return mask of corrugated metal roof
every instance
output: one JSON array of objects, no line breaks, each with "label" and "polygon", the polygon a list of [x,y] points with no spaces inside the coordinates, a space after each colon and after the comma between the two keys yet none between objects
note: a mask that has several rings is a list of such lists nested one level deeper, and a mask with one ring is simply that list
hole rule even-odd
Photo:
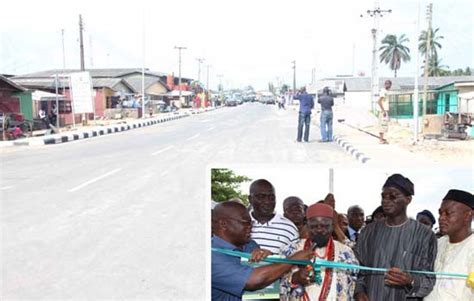
[{"label": "corrugated metal roof", "polygon": [[0,81],[2,81],[4,82],[13,88],[20,91],[25,91],[25,88],[24,88],[18,84],[11,80],[1,75],[0,76]]},{"label": "corrugated metal roof", "polygon": [[[110,68],[108,69],[87,69],[84,71],[88,71],[93,78],[115,78],[124,77],[131,74],[138,73],[142,73],[142,68]],[[68,74],[72,73],[81,72],[81,70],[77,69],[53,69],[49,70],[16,76],[16,78],[42,78],[51,77],[57,74]],[[145,73],[151,76],[162,77],[166,77],[166,73],[155,72],[145,69]]]},{"label": "corrugated metal roof", "polygon": [[[51,89],[55,89],[55,82],[54,78],[50,77],[44,78],[12,78],[12,81],[20,85],[28,88]],[[122,83],[128,87],[135,93],[134,89],[131,85],[120,78],[92,78],[92,84],[94,88],[106,87],[109,88],[114,89],[114,87],[120,83]],[[69,88],[69,81],[63,78],[59,78],[59,87],[62,88],[64,87]]]},{"label": "corrugated metal roof", "polygon": [[[139,92],[142,91],[142,80],[141,76],[139,77],[129,77],[123,80],[127,82],[128,82],[130,86],[132,86],[135,90]],[[145,90],[154,84],[159,83],[167,90],[168,90],[167,86],[160,80],[157,78],[145,76]]]},{"label": "corrugated metal roof", "polygon": [[[343,80],[345,84],[346,90],[350,92],[365,91],[371,91],[371,77],[354,77],[352,78],[334,78],[322,79],[325,80]],[[446,76],[444,77],[428,77],[428,88],[432,89],[452,83],[457,82],[474,81],[474,76]],[[414,77],[399,77],[395,78],[383,77],[379,79],[379,87],[383,87],[384,82],[388,79],[392,81],[392,90],[409,90],[414,88]],[[420,77],[418,80],[418,84],[419,88],[422,88],[424,84],[424,78]]]}]

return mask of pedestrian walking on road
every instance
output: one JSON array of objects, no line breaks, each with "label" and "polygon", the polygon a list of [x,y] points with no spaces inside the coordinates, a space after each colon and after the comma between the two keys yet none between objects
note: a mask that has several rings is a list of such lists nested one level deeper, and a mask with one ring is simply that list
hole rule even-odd
[{"label": "pedestrian walking on road", "polygon": [[304,141],[307,142],[309,141],[309,135],[311,116],[311,111],[314,106],[314,101],[313,97],[306,92],[306,87],[301,87],[300,92],[295,95],[294,98],[300,101],[299,110],[298,129],[297,136],[297,142],[301,142],[303,134],[303,124],[304,126]]},{"label": "pedestrian walking on road", "polygon": [[388,131],[389,116],[388,111],[389,113],[389,107],[388,92],[392,86],[392,82],[390,80],[386,80],[384,84],[384,89],[382,89],[380,93],[380,97],[378,101],[379,109],[379,142],[382,144],[388,144],[388,142],[384,137],[384,133],[385,135]]},{"label": "pedestrian walking on road", "polygon": [[321,142],[331,142],[333,139],[333,115],[332,108],[334,104],[334,99],[330,94],[330,90],[328,87],[324,87],[323,91],[323,95],[318,98],[318,103],[321,104],[320,126],[321,134]]}]

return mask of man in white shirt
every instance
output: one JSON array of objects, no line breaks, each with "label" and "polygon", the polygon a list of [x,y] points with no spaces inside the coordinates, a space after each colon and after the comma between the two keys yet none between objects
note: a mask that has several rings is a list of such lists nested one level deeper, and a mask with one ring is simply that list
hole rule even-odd
[{"label": "man in white shirt", "polygon": [[[443,199],[439,212],[440,216],[439,221],[441,232],[447,234],[438,240],[438,252],[435,263],[435,272],[446,272],[464,274],[468,274],[474,271],[474,237],[471,228],[474,206],[474,199],[472,194],[461,190],[451,189]],[[468,285],[465,279],[445,276],[437,276],[436,282],[432,292],[424,300],[430,301],[453,300],[474,300],[474,289]]]},{"label": "man in white shirt", "polygon": [[388,116],[389,108],[389,102],[387,94],[390,89],[392,85],[392,83],[389,79],[384,82],[384,88],[380,93],[380,97],[378,101],[379,109],[379,142],[382,144],[388,144],[388,141],[384,138],[384,134],[388,133],[388,129],[389,115]]},{"label": "man in white shirt", "polygon": [[273,185],[268,181],[264,179],[259,179],[252,183],[249,190],[249,200],[253,210],[251,213],[252,223],[251,237],[262,249],[266,249],[270,251],[274,254],[289,256],[293,253],[299,240],[299,231],[293,222],[281,215],[274,212],[276,204],[275,197],[275,191]]}]

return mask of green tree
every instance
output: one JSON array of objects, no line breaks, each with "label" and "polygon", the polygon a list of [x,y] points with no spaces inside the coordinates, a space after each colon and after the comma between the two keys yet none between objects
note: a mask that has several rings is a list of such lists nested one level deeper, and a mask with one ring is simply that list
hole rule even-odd
[{"label": "green tree", "polygon": [[471,70],[469,67],[466,67],[464,74],[465,75],[469,76],[472,75]]},{"label": "green tree", "polygon": [[428,68],[428,76],[432,77],[435,76],[446,76],[450,75],[449,67],[445,65],[442,65],[442,60],[436,57],[432,57],[429,61]]},{"label": "green tree", "polygon": [[[434,29],[436,30],[430,29],[431,33],[430,42],[430,53],[428,54],[429,60],[433,57],[438,57],[438,49],[439,49],[443,48],[439,41],[445,37],[438,35],[439,28]],[[427,52],[428,32],[427,30],[423,30],[420,35],[418,40],[419,42],[419,50],[422,56],[425,56],[426,52]]]},{"label": "green tree", "polygon": [[280,90],[280,93],[283,94],[287,92],[288,92],[289,88],[289,85],[285,84],[283,84]]},{"label": "green tree", "polygon": [[382,46],[378,49],[381,51],[380,58],[380,62],[383,62],[389,65],[390,69],[394,71],[394,77],[397,77],[397,70],[399,70],[401,66],[401,61],[406,62],[410,61],[410,49],[402,44],[409,41],[409,40],[403,33],[398,39],[396,35],[389,34],[382,40]]},{"label": "green tree", "polygon": [[219,202],[223,202],[228,200],[232,198],[238,198],[242,200],[247,207],[248,205],[248,195],[244,194],[238,190],[239,185],[242,183],[251,181],[251,179],[245,176],[237,175],[230,169],[221,169],[213,168],[211,171],[211,197],[213,201]]}]

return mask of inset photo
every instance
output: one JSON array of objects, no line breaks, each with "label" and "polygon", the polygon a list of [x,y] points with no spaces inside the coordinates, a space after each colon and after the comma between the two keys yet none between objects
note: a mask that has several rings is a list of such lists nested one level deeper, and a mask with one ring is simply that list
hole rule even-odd
[{"label": "inset photo", "polygon": [[468,169],[407,169],[399,170],[330,168],[321,166],[253,165],[212,168],[210,172],[210,237],[208,289],[213,300],[404,300],[410,296],[427,300],[469,300],[473,293],[472,281],[467,281],[474,276],[474,237],[471,232],[474,203],[472,192],[472,171]]}]

